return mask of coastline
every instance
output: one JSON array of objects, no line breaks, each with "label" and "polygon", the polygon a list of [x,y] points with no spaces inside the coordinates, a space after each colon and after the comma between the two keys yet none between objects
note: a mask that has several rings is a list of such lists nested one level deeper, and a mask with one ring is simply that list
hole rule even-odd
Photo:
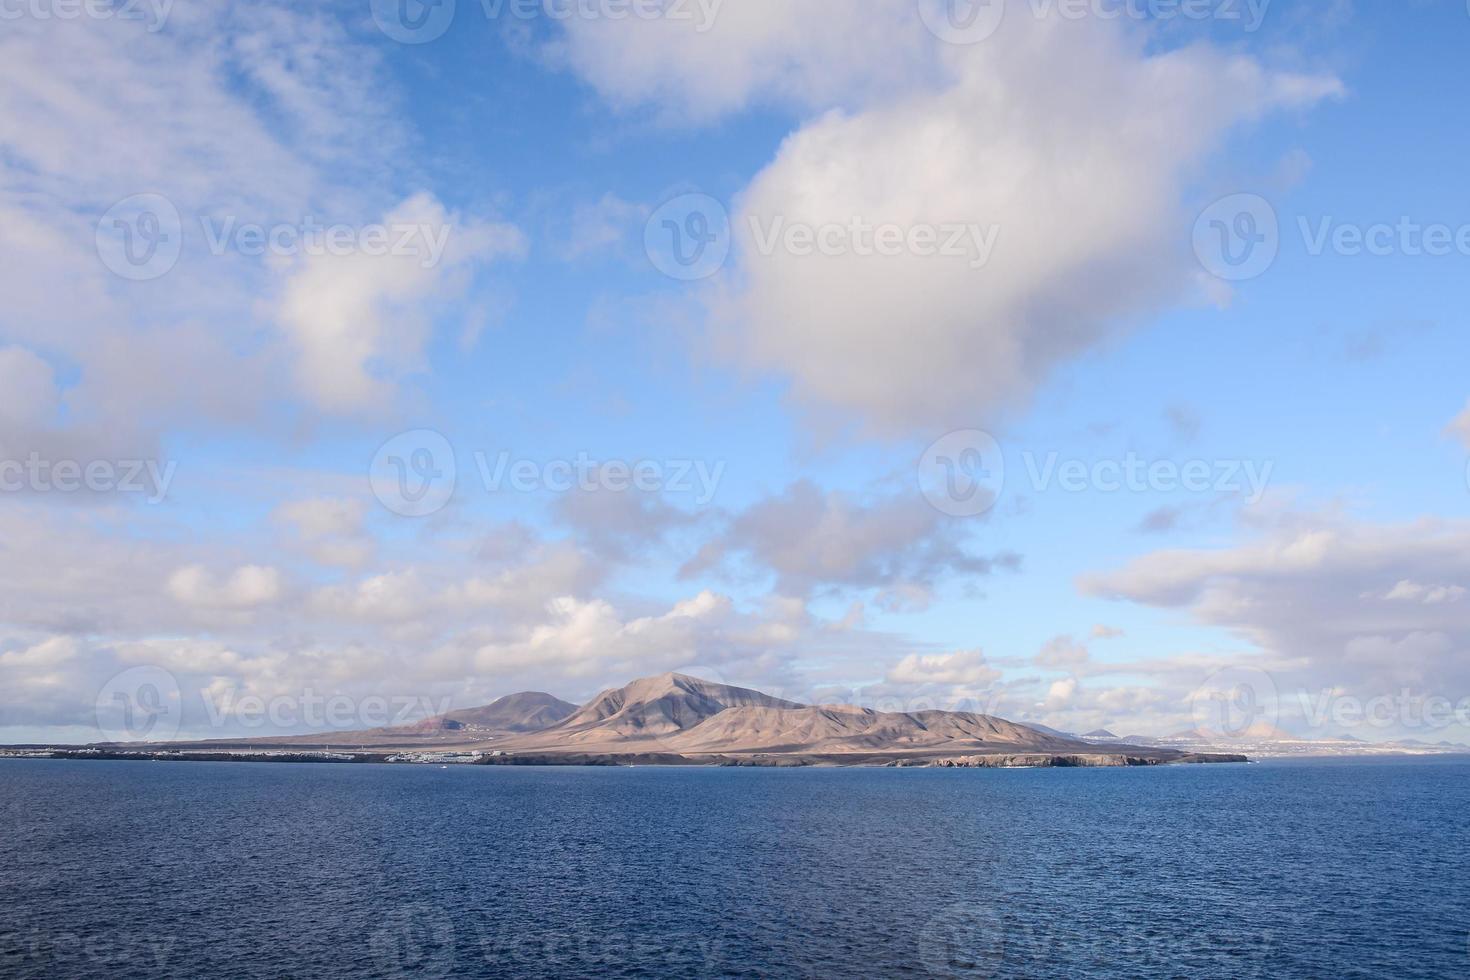
[{"label": "coastline", "polygon": [[269,752],[150,749],[126,749],[118,747],[15,747],[0,747],[0,759],[53,759],[79,761],[208,762],[381,765],[622,768],[647,766],[723,768],[1135,768],[1173,765],[1244,764],[1251,762],[1248,756],[1218,753],[1181,753],[1176,756],[1111,753],[1019,753],[936,757],[886,754],[746,754],[683,755],[670,753],[534,753],[485,755],[424,754],[406,758],[403,753],[310,751]]}]

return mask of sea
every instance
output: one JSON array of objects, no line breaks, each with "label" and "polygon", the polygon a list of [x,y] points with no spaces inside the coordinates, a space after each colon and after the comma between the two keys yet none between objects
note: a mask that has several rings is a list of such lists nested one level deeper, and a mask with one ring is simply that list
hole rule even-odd
[{"label": "sea", "polygon": [[1137,769],[1013,770],[641,768],[607,769],[0,760],[0,977],[515,977],[761,977],[1456,978],[1470,976],[1470,758],[1274,762]]}]

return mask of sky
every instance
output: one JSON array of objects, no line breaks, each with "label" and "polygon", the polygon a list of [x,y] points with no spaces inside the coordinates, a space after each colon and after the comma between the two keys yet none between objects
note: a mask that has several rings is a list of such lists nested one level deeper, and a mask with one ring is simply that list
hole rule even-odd
[{"label": "sky", "polygon": [[399,723],[528,688],[579,701],[636,677],[675,670],[811,702],[976,710],[1079,732],[1257,731],[1434,741],[1470,739],[1470,385],[1465,381],[1470,205],[1463,192],[1470,114],[1462,69],[1470,12],[1460,0],[1370,4],[1339,0],[870,0],[371,0],[331,3],[10,0],[0,15],[0,742],[283,734]]}]

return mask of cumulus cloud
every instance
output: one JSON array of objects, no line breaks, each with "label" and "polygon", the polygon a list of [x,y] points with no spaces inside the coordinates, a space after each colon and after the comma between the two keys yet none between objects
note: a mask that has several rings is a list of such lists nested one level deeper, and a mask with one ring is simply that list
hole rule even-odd
[{"label": "cumulus cloud", "polygon": [[[1181,189],[1187,174],[1231,126],[1282,105],[1307,104],[1334,89],[1332,81],[1275,76],[1252,62],[1198,47],[1146,56],[1140,42],[1091,18],[1065,25],[1013,17],[995,45],[970,56],[952,55],[955,79],[945,87],[854,113],[831,112],[796,132],[741,197],[735,222],[740,264],[738,286],[715,307],[732,350],[748,363],[789,376],[801,401],[856,415],[879,433],[965,424],[1021,404],[1056,365],[1081,353],[1137,315],[1182,297],[1193,277],[1181,244]],[[818,229],[849,227],[856,220],[895,228],[980,229],[995,236],[992,251],[968,246],[949,258],[906,248],[893,255],[866,254],[852,248],[806,254],[761,243],[761,230],[776,221]],[[1087,160],[1085,180],[1075,162]]]},{"label": "cumulus cloud", "polygon": [[291,528],[299,540],[314,560],[325,565],[356,568],[368,563],[375,551],[375,543],[363,525],[368,505],[360,499],[338,498],[313,498],[284,503],[274,512],[277,521]]},{"label": "cumulus cloud", "polygon": [[1070,670],[1080,667],[1088,662],[1090,658],[1089,650],[1070,636],[1059,636],[1046,643],[1034,659],[1038,666],[1054,669],[1063,669]]},{"label": "cumulus cloud", "polygon": [[190,606],[220,609],[249,609],[269,604],[279,599],[283,593],[282,576],[276,568],[253,565],[241,566],[226,576],[219,576],[200,565],[191,565],[178,570],[171,575],[167,584],[169,594],[180,603]]},{"label": "cumulus cloud", "polygon": [[807,109],[864,100],[912,84],[933,44],[911,3],[873,2],[859,8],[842,0],[807,0],[799,5],[778,0],[741,0],[737,2],[698,5],[699,17],[645,19],[569,18],[563,22],[565,34],[549,52],[590,82],[606,100],[623,109],[650,107],[670,121],[706,123],[758,101]]},{"label": "cumulus cloud", "polygon": [[[1183,188],[1231,128],[1282,108],[1306,106],[1342,90],[1336,78],[1273,72],[1254,60],[1201,44],[1155,52],[1149,32],[1102,18],[1011,17],[987,44],[947,45],[928,33],[912,0],[852,4],[765,2],[730,4],[702,35],[690,22],[623,23],[575,21],[565,24],[567,62],[616,105],[646,104],[699,120],[772,100],[815,114],[784,141],[775,158],[738,197],[733,217],[736,270],[711,301],[721,349],[740,363],[788,377],[799,403],[859,420],[879,435],[962,426],[1022,404],[1055,367],[1117,332],[1134,317],[1186,296],[1192,281]],[[892,230],[902,242],[931,241],[878,254],[870,232],[844,232],[855,225]],[[783,228],[806,236],[802,246],[782,240]],[[934,255],[933,236],[956,249]]]},{"label": "cumulus cloud", "polygon": [[921,602],[938,581],[950,573],[986,575],[998,567],[1014,568],[1020,560],[1011,554],[994,559],[973,556],[963,546],[963,522],[945,517],[915,494],[902,493],[866,499],[838,491],[825,492],[809,481],[799,481],[779,495],[757,502],[734,517],[726,530],[709,542],[681,572],[687,578],[718,568],[744,567],[775,576],[778,592],[804,596],[816,590],[846,587],[881,590],[883,597],[903,606]]},{"label": "cumulus cloud", "polygon": [[1390,600],[1414,602],[1426,605],[1433,605],[1446,602],[1458,602],[1465,598],[1470,592],[1464,587],[1456,585],[1440,586],[1426,586],[1406,579],[1395,585],[1383,598]]},{"label": "cumulus cloud", "polygon": [[694,516],[667,503],[660,494],[631,489],[623,490],[597,489],[573,489],[558,496],[552,506],[552,514],[563,525],[571,529],[590,550],[610,560],[625,560],[662,541],[669,532],[695,523]]},{"label": "cumulus cloud", "polygon": [[396,379],[420,367],[430,325],[426,317],[431,297],[438,303],[462,293],[465,283],[455,275],[468,266],[524,252],[524,236],[511,224],[473,222],[449,213],[431,194],[417,193],[382,217],[383,238],[371,246],[365,237],[355,250],[342,255],[329,253],[304,256],[288,274],[276,315],[295,352],[297,385],[319,408],[336,413],[356,413],[380,408],[394,400]]},{"label": "cumulus cloud", "polygon": [[889,683],[909,685],[949,685],[973,688],[988,686],[1000,678],[1002,673],[988,663],[982,651],[971,650],[932,655],[910,654],[888,671],[886,678]]},{"label": "cumulus cloud", "polygon": [[0,348],[0,439],[4,439],[6,432],[19,429],[32,430],[44,426],[53,420],[59,406],[59,397],[52,368],[47,362],[28,349],[17,347]]},{"label": "cumulus cloud", "polygon": [[80,648],[77,640],[73,637],[59,636],[50,638],[27,648],[0,653],[0,665],[7,667],[42,668],[51,668],[72,660],[77,656]]},{"label": "cumulus cloud", "polygon": [[1086,577],[1081,584],[1086,593],[1164,608],[1187,610],[1197,621],[1234,631],[1257,646],[1264,666],[1285,690],[1335,688],[1367,696],[1409,691],[1459,698],[1470,688],[1470,604],[1463,601],[1470,578],[1470,527],[1463,522],[1428,520],[1399,525],[1381,525],[1336,518],[1297,518],[1262,533],[1257,540],[1230,548],[1164,551],[1147,554],[1117,571]]}]

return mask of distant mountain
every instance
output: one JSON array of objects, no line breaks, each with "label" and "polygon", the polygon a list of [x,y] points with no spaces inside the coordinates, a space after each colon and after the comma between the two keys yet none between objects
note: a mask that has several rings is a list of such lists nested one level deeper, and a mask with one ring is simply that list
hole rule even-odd
[{"label": "distant mountain", "polygon": [[777,753],[819,756],[870,753],[917,753],[937,750],[958,755],[991,751],[1075,751],[1092,749],[1086,743],[996,718],[968,713],[929,711],[910,713],[881,712],[849,706],[808,706],[745,689],[667,673],[603,692],[560,724],[531,735],[506,739],[495,747],[506,752],[672,753],[694,755]]},{"label": "distant mountain", "polygon": [[1203,757],[1188,749],[1117,744],[1098,745],[1045,727],[1019,724],[987,715],[948,711],[884,712],[846,705],[808,705],[741,688],[677,674],[663,674],[604,691],[580,707],[540,692],[510,695],[485,706],[451,712],[409,726],[300,736],[167,744],[170,751],[237,752],[256,758],[260,752],[320,751],[331,748],[425,761],[446,757],[512,764],[624,764],[637,762],[754,765],[808,765],[1079,766],[1151,764],[1180,761],[1225,761],[1223,757]]},{"label": "distant mountain", "polygon": [[1059,738],[1066,739],[1074,739],[1078,737],[1072,733],[1060,730],[1035,722],[1025,722],[1027,727],[1039,732]]},{"label": "distant mountain", "polygon": [[717,714],[732,708],[798,709],[805,706],[750,690],[704,681],[678,674],[666,674],[633,682],[624,687],[604,691],[556,727],[556,737],[584,741],[661,736],[693,728]]},{"label": "distant mountain", "polygon": [[1080,736],[1085,739],[1096,739],[1114,741],[1118,740],[1118,736],[1106,729],[1098,729]]},{"label": "distant mountain", "polygon": [[455,711],[439,717],[429,719],[417,726],[428,730],[461,731],[499,735],[532,733],[557,725],[578,711],[578,706],[542,692],[524,692],[503,697],[484,707]]}]

